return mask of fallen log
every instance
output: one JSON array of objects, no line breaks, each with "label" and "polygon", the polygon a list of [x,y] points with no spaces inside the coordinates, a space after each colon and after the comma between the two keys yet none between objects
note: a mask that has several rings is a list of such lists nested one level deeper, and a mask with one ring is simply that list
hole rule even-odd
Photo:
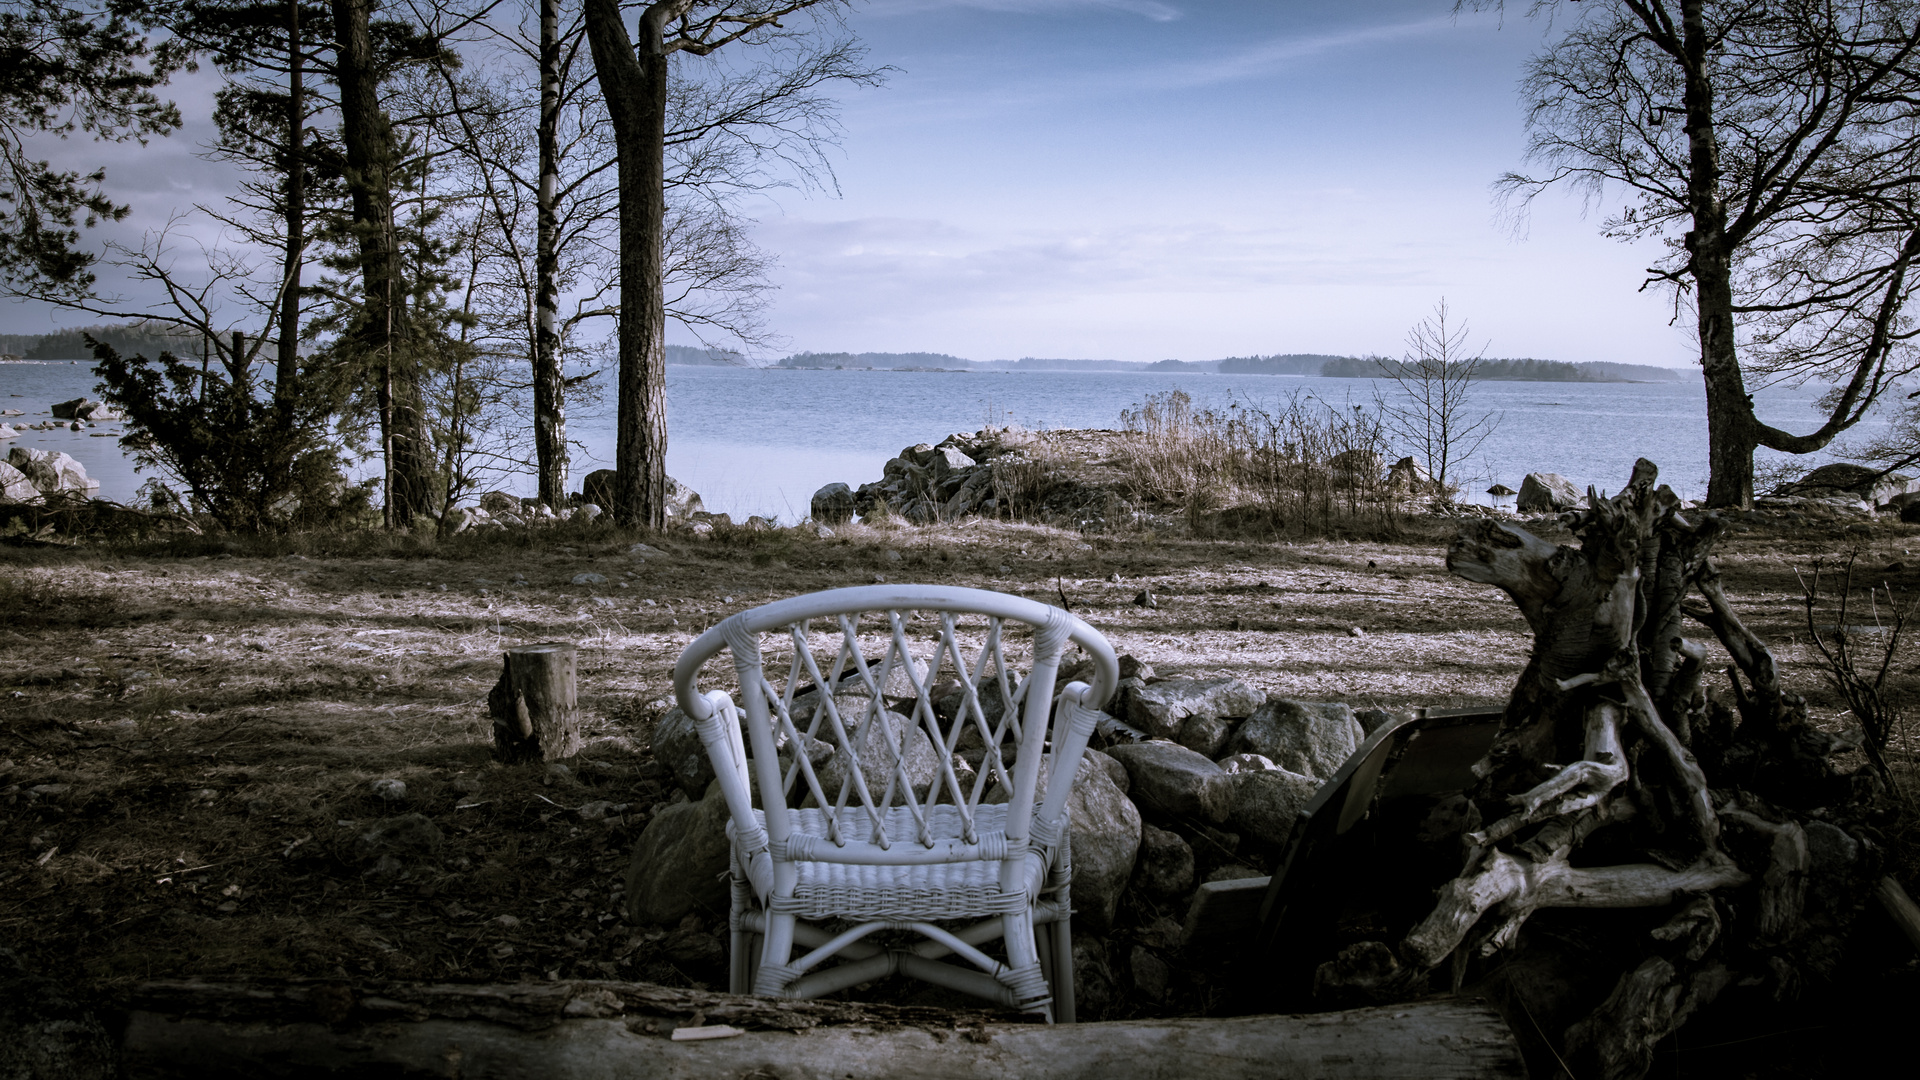
[{"label": "fallen log", "polygon": [[[1498,1013],[1478,1000],[1451,998],[1317,1015],[1134,1021],[1048,1026],[976,1013],[833,1002],[769,1000],[625,983],[583,981],[515,986],[388,985],[361,991],[337,984],[148,983],[132,995],[120,1044],[121,1074],[129,1078],[296,1077],[351,1075],[460,1077],[464,1080],[561,1076],[577,1079],[762,1077],[849,1080],[910,1075],[926,1078],[1083,1077],[1105,1080],[1204,1074],[1215,1080],[1243,1077],[1418,1077],[1428,1080],[1525,1076],[1519,1049]],[[721,1026],[758,1029],[727,1037],[675,1040],[673,1032]]]}]

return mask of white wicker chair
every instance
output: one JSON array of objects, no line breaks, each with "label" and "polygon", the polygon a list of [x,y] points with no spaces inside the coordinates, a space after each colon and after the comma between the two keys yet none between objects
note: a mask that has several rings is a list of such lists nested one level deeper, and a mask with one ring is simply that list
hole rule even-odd
[{"label": "white wicker chair", "polygon": [[[808,999],[897,972],[1070,1023],[1074,1015],[1066,799],[1098,712],[1118,684],[1117,660],[1105,638],[1077,617],[1037,601],[971,588],[884,585],[833,590],[779,601],[731,616],[687,646],[673,673],[678,703],[696,723],[728,802],[732,845],[731,990]],[[724,648],[731,652],[743,702],[695,685],[701,666]],[[1057,669],[1070,640],[1092,657],[1094,686],[1073,682],[1060,693],[1049,732]],[[787,669],[784,687],[766,677],[760,636],[774,631],[772,664]],[[1029,669],[1024,679],[1009,666],[1026,645]],[[1003,941],[1003,960],[983,952],[995,938]],[[1009,633],[1006,623],[1027,624],[1032,638]]]}]

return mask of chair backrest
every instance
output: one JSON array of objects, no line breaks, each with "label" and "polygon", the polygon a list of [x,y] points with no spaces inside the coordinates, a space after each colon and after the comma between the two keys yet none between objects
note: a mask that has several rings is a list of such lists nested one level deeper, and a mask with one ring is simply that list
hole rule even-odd
[{"label": "chair backrest", "polygon": [[[688,646],[675,667],[675,690],[681,708],[701,727],[737,827],[752,820],[742,721],[770,841],[778,853],[792,833],[792,813],[806,803],[823,815],[834,846],[855,847],[881,862],[923,861],[937,840],[930,826],[933,814],[958,814],[964,846],[983,842],[973,824],[980,804],[997,786],[1007,795],[1006,840],[1050,840],[1095,717],[1118,684],[1118,666],[1110,644],[1082,620],[1039,601],[982,590],[938,586],[884,585],[831,590],[779,601],[730,616]],[[1092,687],[1076,682],[1063,694],[1052,724],[1052,753],[1047,748],[1057,669],[1070,641],[1092,659]],[[696,681],[702,664],[724,649],[731,652],[740,695],[739,708],[723,690],[702,692]],[[1044,797],[1039,784],[1043,754],[1054,759]]]}]

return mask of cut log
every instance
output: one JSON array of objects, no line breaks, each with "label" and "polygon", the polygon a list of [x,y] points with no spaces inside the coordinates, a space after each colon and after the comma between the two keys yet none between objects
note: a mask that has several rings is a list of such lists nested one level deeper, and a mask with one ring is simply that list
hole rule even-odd
[{"label": "cut log", "polygon": [[[629,984],[577,982],[518,987],[388,986],[365,998],[335,987],[336,1020],[315,1013],[310,987],[296,993],[257,986],[176,983],[142,989],[129,1013],[121,1050],[124,1075],[137,1078],[359,1075],[488,1078],[559,1076],[581,1079],[766,1077],[852,1080],[909,1075],[926,1078],[1083,1077],[1101,1080],[1197,1075],[1215,1078],[1419,1076],[1428,1080],[1525,1076],[1514,1037],[1494,1009],[1476,1000],[1449,999],[1317,1015],[1137,1021],[1052,1026],[983,1020],[980,1014],[821,1002],[768,1001]],[[676,1027],[762,1027],[756,1016],[793,1030],[753,1031],[727,1038],[675,1041]],[[687,1016],[697,997],[706,1006]]]},{"label": "cut log", "polygon": [[496,753],[503,761],[562,760],[582,750],[576,689],[576,648],[570,643],[555,642],[514,647],[504,652],[503,671],[487,700],[493,723]]}]

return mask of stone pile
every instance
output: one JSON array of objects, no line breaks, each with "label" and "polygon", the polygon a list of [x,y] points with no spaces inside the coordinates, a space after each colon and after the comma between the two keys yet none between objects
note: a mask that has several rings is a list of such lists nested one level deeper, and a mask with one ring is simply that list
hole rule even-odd
[{"label": "stone pile", "polygon": [[[1083,1018],[1095,1018],[1122,996],[1155,1001],[1164,996],[1185,939],[1180,922],[1202,883],[1270,874],[1299,814],[1318,789],[1338,770],[1384,713],[1356,713],[1344,704],[1304,702],[1269,694],[1237,678],[1156,678],[1152,668],[1127,656],[1109,730],[1140,735],[1086,751],[1069,798],[1077,975]],[[672,926],[691,915],[723,919],[728,909],[726,807],[695,726],[677,707],[656,722],[651,746],[656,761],[669,773],[687,801],[662,808],[637,843],[628,877],[629,916],[634,923]],[[920,790],[935,780],[938,764],[924,734],[906,743],[910,776]],[[836,746],[817,743],[808,752],[818,776],[835,777]],[[976,776],[984,750],[977,746],[954,755],[957,776]],[[835,693],[842,715],[860,715],[866,701],[841,700],[844,690]],[[1091,673],[1069,668],[1061,673],[1062,682]],[[1004,800],[1005,794],[991,788],[982,801]],[[890,711],[889,722],[907,723],[906,717]]]},{"label": "stone pile", "polygon": [[[614,470],[596,470],[585,477],[582,493],[571,498],[571,506],[557,510],[536,498],[516,496],[498,489],[481,495],[477,505],[457,506],[446,513],[452,531],[522,529],[555,525],[566,522],[588,523],[603,515],[612,498],[615,474]],[[701,530],[702,520],[725,516],[704,514],[700,494],[669,476],[667,514],[670,526],[679,525]]]},{"label": "stone pile", "polygon": [[66,453],[14,446],[4,462],[0,462],[0,504],[40,504],[50,496],[62,495],[89,499],[99,486],[99,481],[88,476],[83,465]]},{"label": "stone pile", "polygon": [[828,525],[845,523],[855,515],[870,516],[880,507],[916,525],[951,520],[977,513],[994,513],[1000,506],[994,489],[992,460],[1005,449],[991,433],[983,431],[975,434],[955,433],[936,445],[922,443],[906,448],[885,463],[882,479],[854,489],[843,483],[828,484],[814,494],[810,508],[814,521]]}]

